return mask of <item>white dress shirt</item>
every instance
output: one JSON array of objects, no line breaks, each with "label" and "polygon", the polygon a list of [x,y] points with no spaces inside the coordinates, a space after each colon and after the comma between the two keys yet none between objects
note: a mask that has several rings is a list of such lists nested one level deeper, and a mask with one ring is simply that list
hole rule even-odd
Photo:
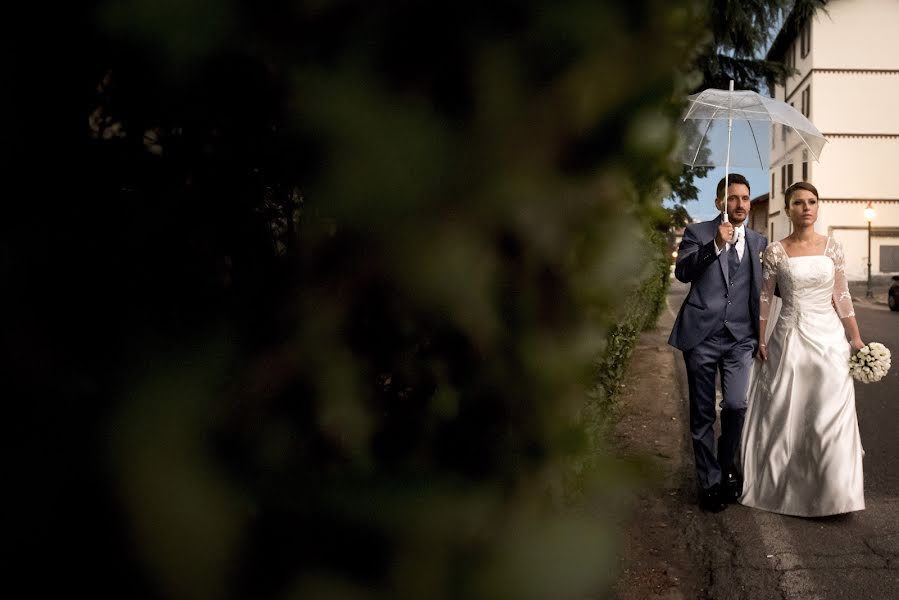
[{"label": "white dress shirt", "polygon": [[717,252],[719,256],[722,251],[729,251],[735,244],[737,251],[738,257],[741,261],[745,250],[745,224],[742,224],[734,228],[734,235],[731,242],[726,242],[725,247]]},{"label": "white dress shirt", "polygon": [[745,225],[741,225],[735,228],[733,241],[727,244],[729,250],[731,245],[735,245],[739,259],[742,260],[745,248]]}]

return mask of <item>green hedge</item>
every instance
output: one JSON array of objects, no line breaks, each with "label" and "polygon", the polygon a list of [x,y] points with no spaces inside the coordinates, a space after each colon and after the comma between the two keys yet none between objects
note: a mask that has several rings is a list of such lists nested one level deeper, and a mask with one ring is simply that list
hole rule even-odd
[{"label": "green hedge", "polygon": [[625,374],[628,368],[634,347],[641,332],[654,327],[666,304],[666,298],[670,282],[670,266],[668,246],[665,235],[659,232],[653,219],[647,219],[645,226],[645,246],[648,250],[643,257],[643,268],[638,272],[642,275],[629,286],[625,284],[620,310],[610,326],[603,351],[598,354],[595,361],[595,382],[587,396],[587,401],[581,413],[581,419],[588,433],[590,452],[573,463],[574,476],[569,484],[569,493],[577,499],[584,483],[579,475],[595,467],[605,449],[606,437],[615,418],[616,400]]},{"label": "green hedge", "polygon": [[[29,251],[5,253],[0,265],[17,320],[2,336],[13,374],[4,394],[37,422],[13,414],[25,490],[37,499],[18,506],[12,544],[32,567],[27,588],[36,597],[60,595],[52,586],[90,589],[92,596],[157,598],[560,599],[600,596],[616,567],[615,504],[605,495],[623,484],[594,451],[585,413],[609,401],[637,332],[658,314],[662,286],[646,248],[660,181],[673,170],[674,120],[688,85],[681,73],[702,33],[696,3],[688,0],[455,2],[302,2],[89,0],[52,19],[21,19],[49,29],[19,42],[40,52],[22,51],[22,110],[6,147],[15,149],[12,183],[25,182],[9,208],[28,217],[3,219],[2,243]],[[562,511],[552,496],[578,460],[581,501]],[[605,348],[606,359],[598,388],[595,358]],[[603,391],[595,403],[584,403],[592,387]],[[49,42],[64,42],[48,62]],[[22,289],[39,297],[22,302]]]},{"label": "green hedge", "polygon": [[665,306],[670,279],[670,264],[667,257],[667,247],[664,236],[653,230],[647,236],[650,252],[646,259],[645,276],[632,291],[626,294],[625,308],[619,321],[612,326],[607,338],[607,345],[598,362],[597,371],[597,390],[595,394],[602,403],[609,405],[613,404],[637,339],[642,331],[654,327]]}]

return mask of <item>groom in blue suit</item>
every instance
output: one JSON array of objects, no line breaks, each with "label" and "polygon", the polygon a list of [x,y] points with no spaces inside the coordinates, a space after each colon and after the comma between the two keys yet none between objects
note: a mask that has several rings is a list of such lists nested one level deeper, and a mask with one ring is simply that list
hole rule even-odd
[{"label": "groom in blue suit", "polygon": [[[752,358],[759,346],[759,303],[762,274],[760,255],[767,245],[767,238],[751,230],[745,224],[750,212],[750,187],[746,178],[738,174],[729,174],[725,199],[725,178],[718,183],[716,207],[728,215],[726,222],[720,214],[715,220],[688,225],[678,251],[675,274],[679,281],[692,284],[671,331],[669,343],[683,352],[688,378],[690,409],[690,425],[697,477],[700,488],[700,507],[716,513],[739,496],[743,482],[735,460],[738,454],[746,405]],[[719,373],[721,384],[721,435],[715,444],[716,398],[716,377]]]}]

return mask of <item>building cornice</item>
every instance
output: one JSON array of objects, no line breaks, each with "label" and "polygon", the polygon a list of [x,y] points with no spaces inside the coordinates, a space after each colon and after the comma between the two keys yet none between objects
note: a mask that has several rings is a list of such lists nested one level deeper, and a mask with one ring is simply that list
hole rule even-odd
[{"label": "building cornice", "polygon": [[798,92],[803,85],[810,77],[814,73],[818,71],[817,69],[810,69],[808,72],[793,89],[789,94],[786,94],[786,85],[784,86],[785,90],[785,101],[789,102],[792,97]]},{"label": "building cornice", "polygon": [[854,203],[865,204],[869,203],[876,204],[892,204],[899,203],[899,198],[878,199],[866,198],[819,198],[820,202],[825,203],[850,204]]},{"label": "building cornice", "polygon": [[[827,140],[838,139],[868,139],[891,140],[899,139],[899,133],[869,133],[827,132],[822,134]],[[771,161],[769,168],[774,168],[788,162],[787,158],[791,156],[797,151],[806,146],[800,138],[800,141],[783,151],[776,159]]]},{"label": "building cornice", "polygon": [[870,69],[848,68],[816,68],[811,70],[815,72],[826,73],[856,74],[875,75],[880,75],[884,74],[889,75],[899,75],[899,69]]},{"label": "building cornice", "polygon": [[[870,231],[872,237],[899,237],[899,228],[890,226],[877,227],[872,225]],[[868,226],[844,226],[836,225],[828,227],[828,234],[832,233],[836,230],[863,231],[868,231]]]},{"label": "building cornice", "polygon": [[792,98],[803,86],[813,73],[830,74],[845,74],[868,75],[892,75],[899,76],[899,70],[895,69],[866,69],[844,68],[812,68],[806,74],[792,89],[788,94],[786,84],[783,86],[785,90],[785,101],[789,102]]},{"label": "building cornice", "polygon": [[899,139],[899,134],[895,133],[832,133],[822,133],[827,138],[872,138],[895,139]]}]

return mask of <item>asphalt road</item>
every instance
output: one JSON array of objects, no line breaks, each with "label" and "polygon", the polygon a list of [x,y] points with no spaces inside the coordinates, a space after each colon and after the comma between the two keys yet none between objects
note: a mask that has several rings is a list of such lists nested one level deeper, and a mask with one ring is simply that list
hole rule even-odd
[{"label": "asphalt road", "polygon": [[882,306],[871,307],[857,302],[857,319],[864,342],[880,342],[890,348],[893,355],[893,366],[885,378],[876,384],[856,385],[856,399],[859,425],[866,454],[865,459],[866,493],[875,496],[887,496],[899,499],[899,450],[896,446],[896,429],[899,424],[899,312],[892,312]]},{"label": "asphalt road", "polygon": [[[864,341],[880,341],[894,353],[894,364],[889,375],[876,384],[856,384],[856,405],[864,450],[866,510],[848,515],[814,519],[782,516],[736,505],[717,515],[704,515],[695,534],[697,561],[705,571],[705,597],[715,599],[790,600],[823,599],[899,599],[899,446],[895,443],[899,412],[899,363],[899,312],[892,312],[884,305],[861,300],[856,301],[857,318]],[[687,287],[673,280],[668,304],[675,313],[685,297]],[[678,358],[681,382],[685,381],[682,361]]]}]

